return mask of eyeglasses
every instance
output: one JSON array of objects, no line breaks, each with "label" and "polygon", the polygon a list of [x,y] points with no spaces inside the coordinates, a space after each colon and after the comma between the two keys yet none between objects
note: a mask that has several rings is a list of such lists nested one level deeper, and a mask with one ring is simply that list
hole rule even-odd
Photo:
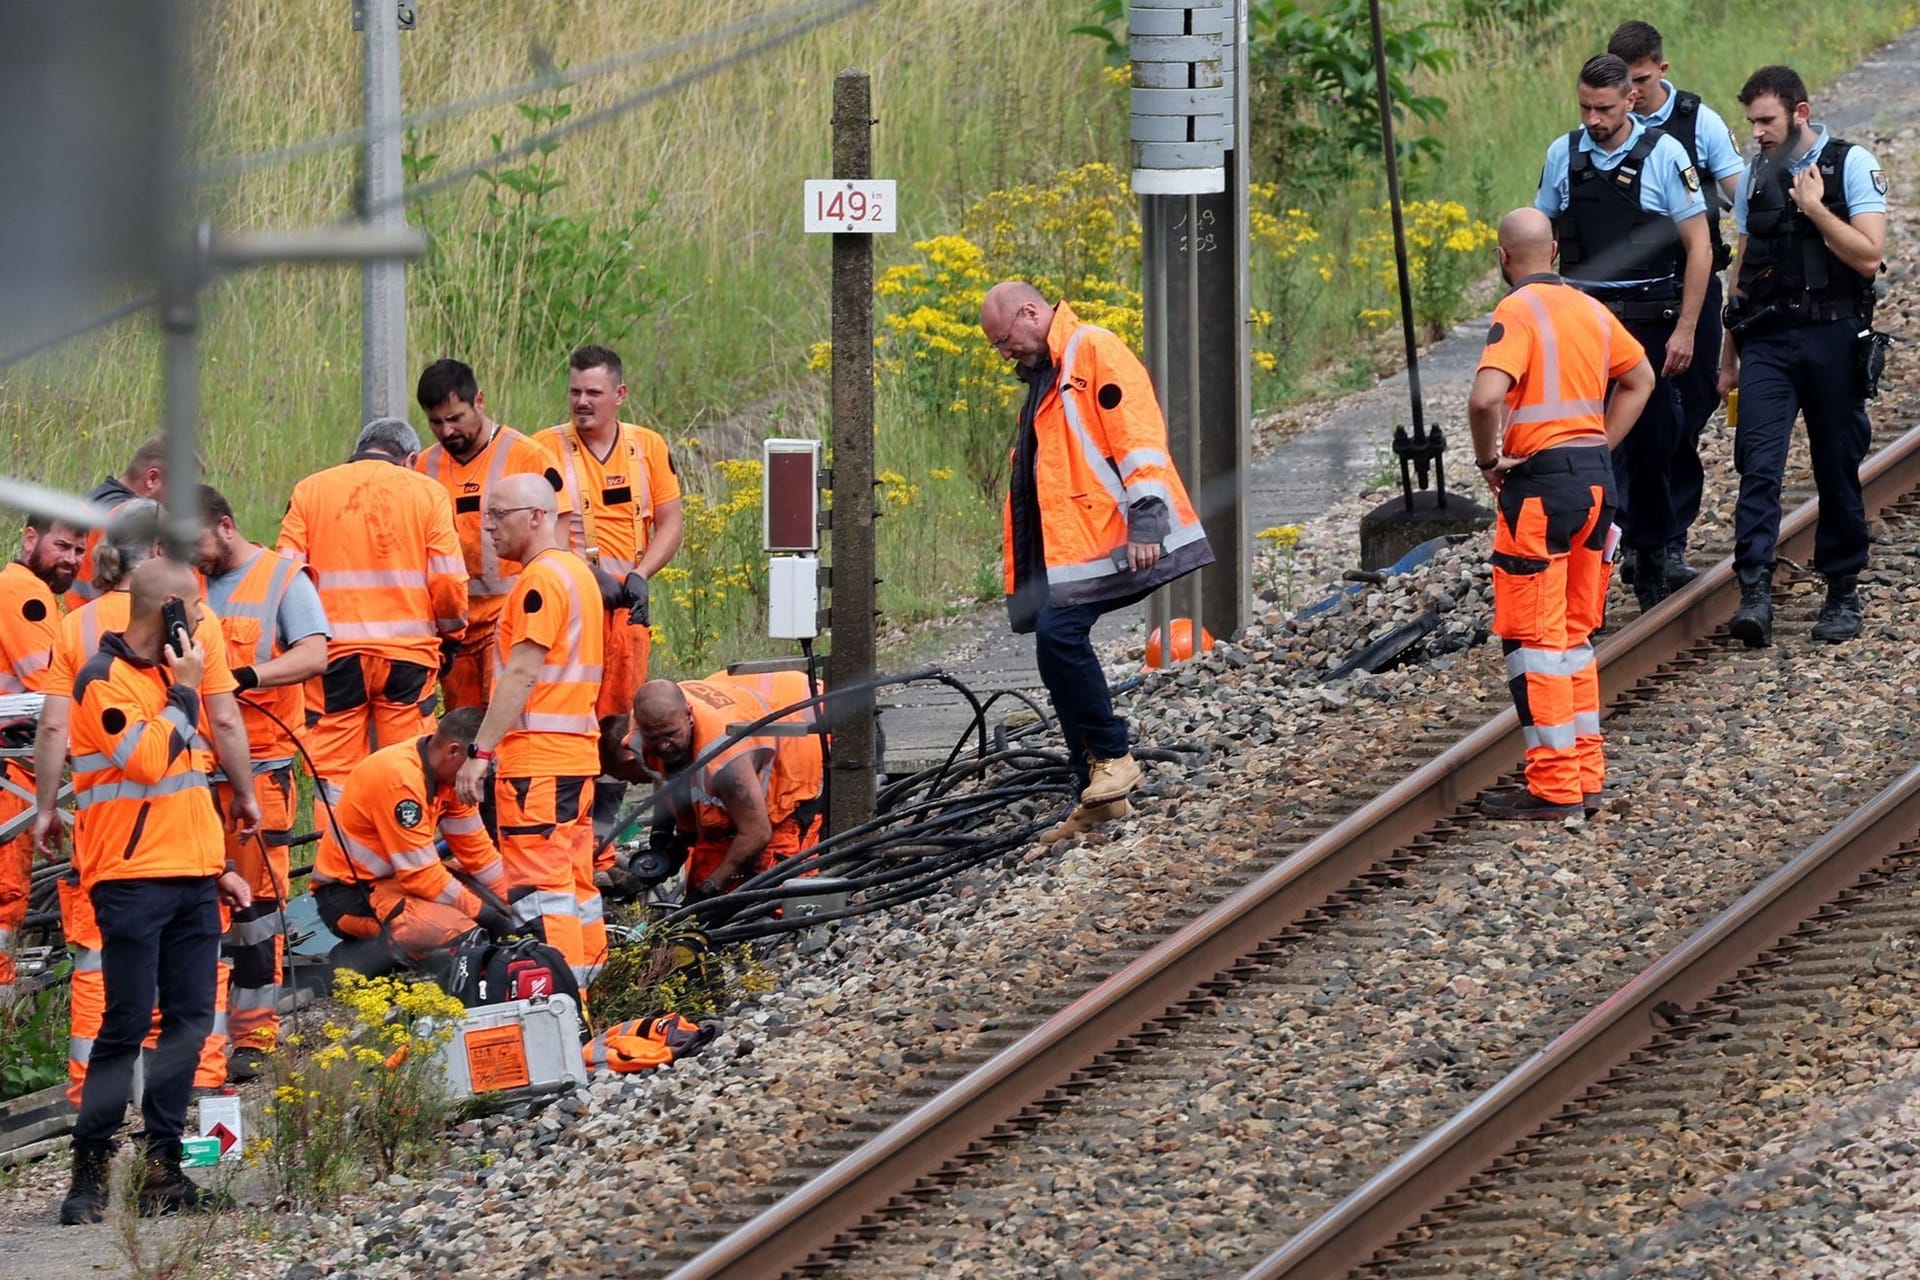
[{"label": "eyeglasses", "polygon": [[983,330],[991,346],[997,349],[1003,346],[1011,340],[1016,323],[1021,315],[1027,308],[1024,303],[1021,307],[1017,308],[1009,318],[1006,332],[1001,336],[996,338],[990,331]]},{"label": "eyeglasses", "polygon": [[486,521],[497,524],[503,522],[505,516],[516,512],[536,510],[541,509],[533,506],[519,506],[508,508],[488,508],[483,512],[483,516]]}]

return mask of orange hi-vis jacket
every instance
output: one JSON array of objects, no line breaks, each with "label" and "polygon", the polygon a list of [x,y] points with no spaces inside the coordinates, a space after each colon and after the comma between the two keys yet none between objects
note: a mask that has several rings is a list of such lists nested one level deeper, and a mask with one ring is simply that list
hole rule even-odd
[{"label": "orange hi-vis jacket", "polygon": [[70,735],[74,774],[75,864],[85,887],[110,879],[218,876],[225,864],[224,840],[205,774],[192,747],[200,700],[195,690],[172,683],[165,669],[131,652],[119,633],[109,633],[76,677]]},{"label": "orange hi-vis jacket", "polygon": [[[281,655],[278,620],[280,608],[291,583],[301,572],[312,576],[312,568],[283,553],[266,548],[256,553],[230,594],[218,619],[226,645],[225,655],[229,668],[259,665]],[[256,687],[237,698],[248,737],[251,759],[258,761],[291,760],[298,752],[293,736],[283,726],[303,726],[305,715],[304,682],[268,688]]]},{"label": "orange hi-vis jacket", "polygon": [[1525,457],[1578,437],[1605,434],[1605,405],[1609,383],[1632,369],[1646,353],[1613,313],[1591,296],[1561,282],[1557,276],[1533,276],[1524,279],[1496,305],[1480,367],[1497,369],[1514,379],[1506,398],[1509,416],[1501,451],[1511,457]]},{"label": "orange hi-vis jacket", "polygon": [[16,561],[0,569],[0,693],[46,692],[50,688],[53,653],[58,641],[61,617],[56,601],[47,585],[24,564]]},{"label": "orange hi-vis jacket", "polygon": [[649,428],[621,422],[615,442],[604,460],[597,458],[572,423],[543,430],[536,438],[561,478],[560,494],[563,512],[568,512],[569,548],[586,559],[590,548],[598,554],[594,563],[618,580],[634,570],[651,539],[659,507],[682,497],[664,437]]},{"label": "orange hi-vis jacket", "polygon": [[280,530],[278,548],[313,567],[323,609],[331,627],[330,657],[364,653],[438,669],[440,637],[461,635],[468,607],[468,578],[446,490],[426,476],[372,453],[303,478],[296,486]]},{"label": "orange hi-vis jacket", "polygon": [[429,778],[425,753],[430,738],[398,743],[370,754],[350,771],[332,822],[322,822],[322,837],[311,882],[370,885],[374,881],[390,881],[409,897],[450,905],[472,917],[482,910],[481,900],[442,865],[435,841],[442,837],[461,867],[487,888],[504,897],[506,890],[504,867],[475,807],[458,802],[450,788],[436,788]]},{"label": "orange hi-vis jacket", "polygon": [[493,625],[521,567],[514,561],[501,561],[483,530],[484,511],[489,495],[504,477],[520,474],[544,475],[553,470],[553,461],[541,446],[513,428],[500,423],[489,442],[464,463],[457,460],[437,443],[421,451],[413,466],[444,487],[452,504],[455,527],[469,577],[467,622],[471,632],[483,632]]},{"label": "orange hi-vis jacket", "polygon": [[[131,617],[131,595],[122,588],[104,593],[62,620],[60,641],[54,652],[49,692],[72,691],[84,664],[99,653],[106,635],[124,630]],[[226,647],[215,612],[202,604],[202,617],[193,634],[206,656],[199,690],[200,722],[192,745],[199,769],[210,774],[216,767],[210,722],[204,705],[207,696],[234,693],[239,688],[226,659]]]},{"label": "orange hi-vis jacket", "polygon": [[[1055,377],[1035,408],[1033,425],[1037,446],[1034,467],[1049,603],[1059,608],[1121,596],[1160,585],[1213,561],[1205,532],[1171,460],[1164,420],[1146,369],[1117,335],[1082,322],[1064,301],[1055,308],[1047,340]],[[1152,530],[1134,529],[1135,537],[1160,543],[1164,555],[1152,569],[1133,572],[1126,565],[1130,510],[1152,498],[1165,505]],[[1019,560],[1011,492],[1002,510],[1006,594],[1014,596]]]},{"label": "orange hi-vis jacket", "polygon": [[592,777],[599,773],[598,726],[595,705],[604,668],[604,615],[594,577],[581,558],[564,550],[548,549],[537,552],[521,571],[496,625],[494,676],[496,684],[515,645],[531,641],[546,650],[526,704],[497,746],[497,772],[501,778]]}]

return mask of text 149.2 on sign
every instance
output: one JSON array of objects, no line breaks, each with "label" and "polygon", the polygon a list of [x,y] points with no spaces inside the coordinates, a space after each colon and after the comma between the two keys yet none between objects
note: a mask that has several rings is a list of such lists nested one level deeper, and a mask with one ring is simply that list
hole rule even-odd
[{"label": "text 149.2 on sign", "polygon": [[804,230],[810,233],[893,233],[896,229],[895,181],[866,179],[817,179],[804,182]]}]

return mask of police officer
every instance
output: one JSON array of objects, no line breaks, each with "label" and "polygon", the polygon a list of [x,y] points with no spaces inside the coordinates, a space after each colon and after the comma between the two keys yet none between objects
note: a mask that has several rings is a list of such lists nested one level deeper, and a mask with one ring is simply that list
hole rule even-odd
[{"label": "police officer", "polygon": [[1722,393],[1739,386],[1741,409],[1735,435],[1735,463],[1740,475],[1734,558],[1742,599],[1729,630],[1751,648],[1770,645],[1772,635],[1771,581],[1781,514],[1780,489],[1796,411],[1804,410],[1820,506],[1813,564],[1827,579],[1827,594],[1812,636],[1836,643],[1858,635],[1863,615],[1856,584],[1868,557],[1868,533],[1858,469],[1871,441],[1865,404],[1878,350],[1870,331],[1885,236],[1887,177],[1872,154],[1814,124],[1804,80],[1789,66],[1771,65],[1752,73],[1739,95],[1760,151],[1741,178],[1734,204],[1737,232],[1736,272],[1718,383]]},{"label": "police officer", "polygon": [[1565,281],[1603,302],[1648,352],[1659,379],[1644,411],[1613,458],[1626,541],[1640,568],[1634,579],[1635,596],[1644,611],[1667,595],[1666,551],[1676,532],[1668,472],[1669,460],[1682,426],[1672,380],[1692,366],[1697,325],[1712,263],[1700,177],[1680,144],[1641,123],[1631,114],[1631,82],[1627,64],[1612,53],[1590,58],[1580,71],[1578,91],[1583,126],[1550,145],[1534,207],[1553,218]]},{"label": "police officer", "polygon": [[1722,117],[1696,93],[1678,90],[1664,77],[1668,69],[1661,33],[1646,21],[1629,21],[1618,26],[1610,38],[1608,52],[1627,62],[1634,90],[1636,119],[1681,143],[1701,180],[1713,265],[1696,330],[1693,363],[1674,380],[1681,407],[1681,432],[1670,464],[1670,484],[1677,534],[1670,542],[1666,562],[1668,587],[1677,588],[1697,575],[1685,559],[1686,534],[1701,510],[1705,475],[1699,453],[1699,437],[1721,400],[1716,381],[1721,335],[1722,288],[1718,273],[1726,268],[1732,256],[1720,226],[1721,210],[1730,207],[1744,162],[1735,139]]}]

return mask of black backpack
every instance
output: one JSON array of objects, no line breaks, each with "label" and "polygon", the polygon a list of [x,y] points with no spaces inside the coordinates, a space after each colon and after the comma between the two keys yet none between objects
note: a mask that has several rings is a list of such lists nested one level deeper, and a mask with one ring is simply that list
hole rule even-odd
[{"label": "black backpack", "polygon": [[543,996],[566,995],[581,1009],[581,988],[568,962],[558,950],[532,937],[495,942],[483,931],[475,930],[454,947],[446,974],[437,979],[443,988],[469,1008]]}]

